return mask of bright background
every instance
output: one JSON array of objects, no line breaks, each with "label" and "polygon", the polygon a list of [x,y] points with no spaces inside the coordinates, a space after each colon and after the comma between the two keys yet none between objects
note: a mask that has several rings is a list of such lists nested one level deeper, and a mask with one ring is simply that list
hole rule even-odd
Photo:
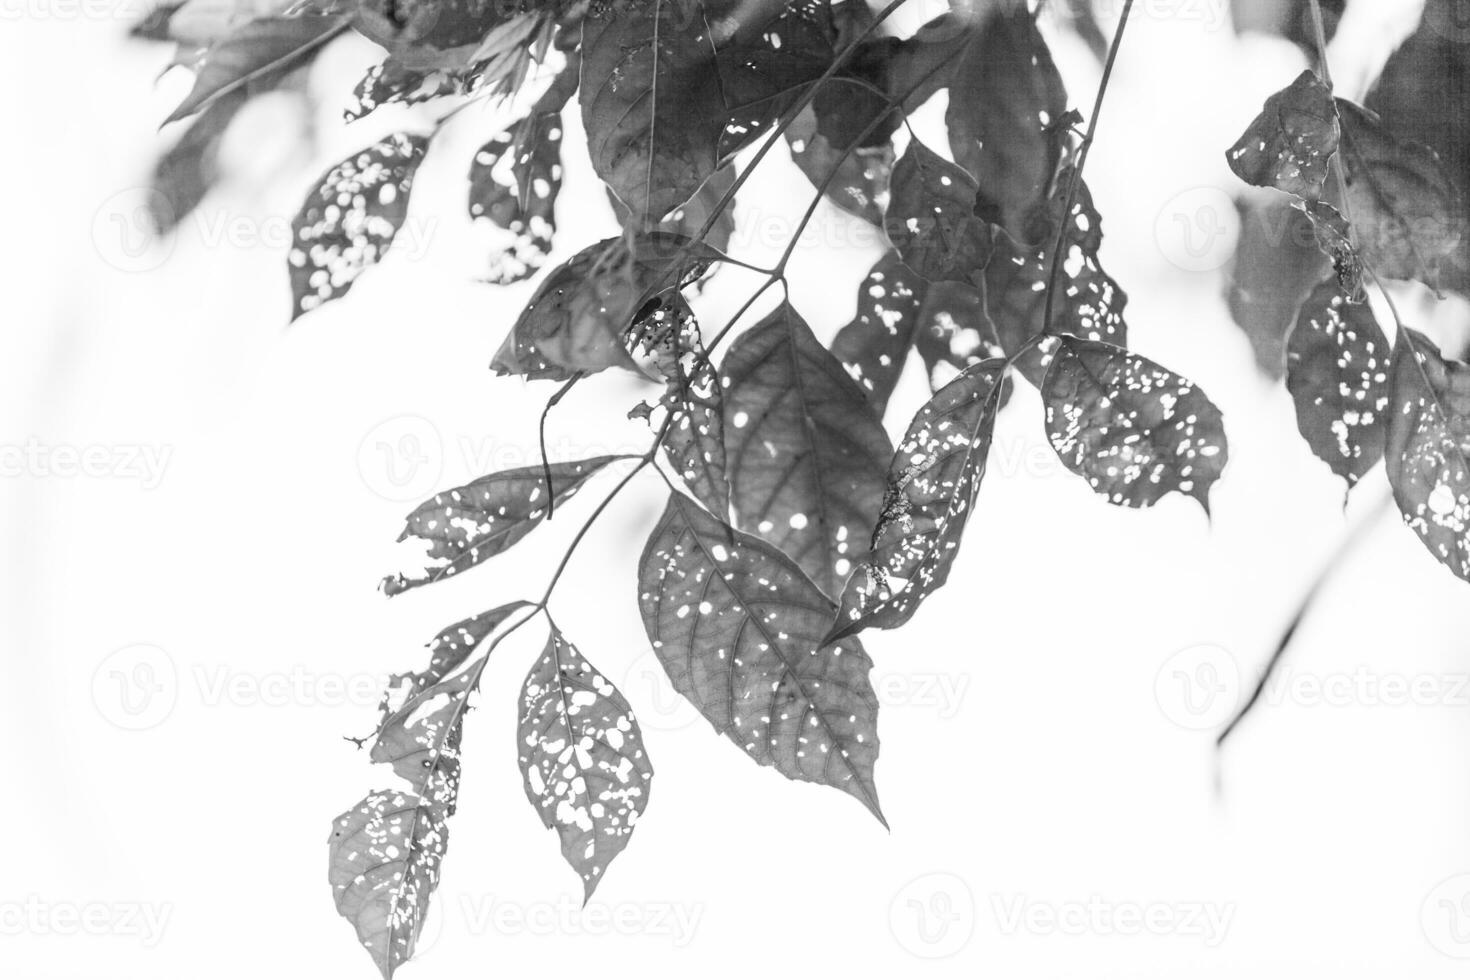
[{"label": "bright background", "polygon": [[[785,975],[817,967],[832,975],[1052,978],[1463,977],[1469,934],[1470,874],[1470,596],[1385,509],[1380,468],[1343,511],[1341,486],[1300,442],[1285,390],[1261,377],[1220,296],[1234,232],[1223,152],[1268,95],[1304,67],[1299,51],[1268,38],[1236,38],[1223,0],[1138,3],[1087,173],[1107,229],[1103,263],[1127,290],[1133,347],[1201,383],[1225,413],[1232,462],[1213,494],[1213,520],[1181,498],[1141,513],[1111,508],[1057,464],[1045,442],[1036,392],[1022,389],[1002,418],[992,469],[950,583],[906,629],[867,638],[883,705],[878,779],[891,834],[845,796],[759,770],[682,704],[660,675],[637,616],[633,568],[664,491],[654,477],[635,484],[582,547],[552,607],[568,636],[625,691],[641,720],[658,775],[646,819],[580,919],[578,883],[523,796],[512,747],[515,693],[543,637],[530,627],[497,651],[464,740],[468,774],[423,952],[402,977],[604,973],[655,977]],[[413,501],[487,471],[534,460],[534,419],[549,386],[491,377],[489,360],[530,289],[476,285],[490,238],[462,217],[467,161],[495,118],[473,112],[435,144],[414,192],[408,239],[344,299],[288,328],[284,233],[304,191],[325,167],[404,119],[385,114],[343,131],[336,110],[372,53],[365,41],[332,48],[311,78],[323,108],[311,119],[286,98],[256,103],[230,134],[226,183],[169,241],[142,238],[133,205],[187,77],[157,77],[168,50],[122,38],[138,11],[31,0],[9,4],[0,43],[5,89],[4,367],[0,439],[9,454],[0,515],[0,717],[11,798],[0,814],[0,964],[17,980],[372,977],[325,884],[328,821],[391,776],[341,738],[370,732],[382,676],[417,666],[439,627],[514,596],[533,596],[609,476],[508,556],[445,584],[386,602],[374,583],[399,567],[393,542]],[[792,268],[793,302],[825,338],[847,319],[877,243],[826,205]],[[1291,649],[1287,678],[1217,760],[1212,736],[1349,527],[1368,529],[1337,569]],[[569,458],[641,445],[621,411],[649,389],[611,376],[580,387],[553,419],[552,450]],[[739,199],[737,254],[769,261],[809,190],[781,153]],[[563,257],[615,228],[584,157],[569,151],[559,251]],[[1371,62],[1393,4],[1357,4],[1335,75]],[[1089,108],[1100,70],[1076,39],[1055,40],[1074,104]],[[740,302],[754,280],[721,271],[697,306],[709,324]],[[1406,292],[1407,317],[1448,340],[1464,307],[1429,308]],[[56,450],[99,453],[106,475],[68,476],[50,470]],[[907,378],[888,420],[898,430],[924,396],[920,377]],[[41,461],[12,465],[27,445]]]}]

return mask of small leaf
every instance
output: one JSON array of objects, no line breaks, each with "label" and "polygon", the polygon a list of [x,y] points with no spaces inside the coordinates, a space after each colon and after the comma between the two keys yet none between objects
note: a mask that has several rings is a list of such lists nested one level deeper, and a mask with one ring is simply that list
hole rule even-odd
[{"label": "small leaf", "polygon": [[885,230],[906,265],[929,281],[954,280],[967,283],[978,280],[990,258],[994,240],[990,224],[975,214],[977,184],[963,169],[943,159],[915,138],[893,170],[889,203],[885,216]]},{"label": "small leaf", "polygon": [[193,90],[165,121],[173,122],[204,109],[217,100],[252,85],[270,85],[274,79],[346,29],[350,18],[335,14],[301,14],[296,16],[264,17],[248,21],[206,51],[198,66]]},{"label": "small leaf", "polygon": [[411,958],[423,926],[432,894],[439,882],[441,863],[447,847],[447,818],[443,806],[410,793],[383,790],[372,792],[351,809],[336,818],[329,841],[329,878],[338,912],[351,923],[385,980],[391,980],[396,970]]},{"label": "small leaf", "polygon": [[1389,399],[1388,373],[1390,346],[1367,303],[1353,304],[1334,278],[1320,284],[1303,303],[1287,347],[1287,385],[1296,406],[1298,428],[1315,455],[1352,486],[1383,456],[1385,417]]},{"label": "small leaf", "polygon": [[994,213],[1011,235],[1023,235],[1030,211],[1045,197],[1058,166],[1067,132],[1063,124],[1067,109],[1067,92],[1033,16],[1024,3],[994,7],[975,17],[970,40],[954,68],[945,119],[955,161],[973,176],[979,191],[981,214]]},{"label": "small leaf", "polygon": [[821,187],[830,174],[835,174],[825,188],[825,196],[840,208],[875,225],[881,225],[895,157],[892,145],[886,141],[872,147],[860,147],[843,157],[843,148],[822,132],[822,125],[813,106],[807,106],[785,132],[792,160],[816,187]]},{"label": "small leaf", "polygon": [[877,416],[881,418],[888,400],[899,380],[920,321],[920,313],[929,284],[902,263],[895,251],[884,254],[871,269],[858,289],[856,314],[852,321],[840,329],[833,341],[831,350],[866,394]]},{"label": "small leaf", "polygon": [[890,465],[884,502],[873,537],[871,554],[847,582],[837,620],[827,639],[838,639],[871,627],[891,629],[908,621],[922,602],[945,583],[983,477],[997,413],[1002,397],[1006,362],[997,358],[969,367],[940,391],[916,414]]},{"label": "small leaf", "polygon": [[495,135],[475,153],[470,171],[469,215],[473,218],[485,217],[511,235],[510,244],[493,257],[487,281],[501,285],[520,281],[539,270],[551,249],[555,227],[555,206],[562,182],[562,109],[578,81],[575,70],[563,71],[522,121],[510,130]]},{"label": "small leaf", "polygon": [[[426,548],[424,571],[410,575],[398,574],[384,579],[381,587],[390,596],[452,576],[494,557],[518,542],[546,517],[549,498],[544,467],[537,465],[490,474],[465,485],[436,495],[409,514],[399,542],[414,538]],[[571,498],[591,476],[621,456],[602,456],[580,461],[551,463],[549,469],[556,504]]]},{"label": "small leaf", "polygon": [[1042,387],[1048,437],[1063,463],[1111,503],[1128,507],[1149,507],[1171,490],[1195,497],[1208,512],[1208,493],[1224,467],[1229,454],[1221,414],[1197,385],[1140,356],[1107,344],[1065,336],[1060,342]]},{"label": "small leaf", "polygon": [[554,626],[544,652],[525,678],[521,693],[517,741],[519,761],[527,796],[546,827],[558,831],[564,858],[583,879],[585,899],[590,897],[612,860],[623,850],[648,802],[653,770],[645,752],[642,735],[629,703],[619,690],[578,652]]},{"label": "small leaf", "polygon": [[248,94],[242,90],[215,100],[202,112],[190,120],[183,134],[159,159],[155,165],[150,188],[154,193],[148,195],[149,216],[156,233],[163,234],[173,229],[198,206],[215,183],[218,170],[217,162],[218,148],[229,125],[248,100]]},{"label": "small leaf", "polygon": [[1315,199],[1321,196],[1329,171],[1330,160],[1339,147],[1340,128],[1330,89],[1309,69],[1302,72],[1290,86],[1268,98],[1262,111],[1227,153],[1227,162],[1236,176],[1253,186],[1272,187],[1304,198]]},{"label": "small leaf", "polygon": [[759,764],[772,766],[789,778],[833,786],[857,798],[881,821],[873,772],[879,749],[876,725],[878,701],[868,678],[873,663],[856,639],[828,645],[821,642],[836,609],[791,560],[767,543],[729,528],[682,495],[671,494],[666,510],[649,539],[639,565],[640,608],[649,639],[677,691],[692,702],[719,733],[724,734]]},{"label": "small leaf", "polygon": [[384,61],[370,67],[354,88],[350,101],[343,111],[343,122],[348,123],[359,121],[385,105],[411,105],[466,92],[466,82],[453,70],[443,67],[429,68],[413,67],[390,55]]},{"label": "small leaf", "polygon": [[491,364],[496,374],[524,376],[529,379],[565,381],[578,372],[593,373],[614,366],[641,373],[628,351],[626,334],[648,295],[696,281],[718,255],[710,247],[663,231],[637,237],[631,250],[625,237],[611,238],[588,247],[549,273],[518,318]]},{"label": "small leaf", "polygon": [[1297,201],[1295,207],[1306,216],[1312,228],[1315,241],[1320,252],[1331,260],[1338,286],[1355,305],[1365,302],[1367,298],[1362,280],[1363,270],[1348,222],[1336,208],[1323,201]]},{"label": "small leaf", "polygon": [[1393,355],[1385,459],[1389,479],[1400,513],[1434,557],[1460,578],[1470,582],[1470,460],[1470,366],[1446,358],[1426,336],[1408,328],[1402,328]]},{"label": "small leaf", "polygon": [[1399,279],[1417,279],[1437,291],[1442,271],[1453,264],[1464,238],[1462,190],[1434,151],[1421,143],[1397,140],[1376,115],[1340,98],[1337,103],[1343,126],[1343,153],[1348,189],[1348,207],[1362,260],[1379,275]]},{"label": "small leaf", "polygon": [[396,132],[328,169],[304,203],[292,223],[293,243],[288,258],[293,294],[293,319],[347,293],[360,274],[386,254],[407,214],[410,194],[418,166],[425,156],[428,140],[424,137]]},{"label": "small leaf", "polygon": [[851,549],[868,534],[882,499],[886,462],[891,455],[890,441],[861,391],[789,303],[784,302],[738,339],[721,364],[724,386],[726,455],[734,509],[741,525],[785,551],[827,595],[838,595],[851,562]]}]

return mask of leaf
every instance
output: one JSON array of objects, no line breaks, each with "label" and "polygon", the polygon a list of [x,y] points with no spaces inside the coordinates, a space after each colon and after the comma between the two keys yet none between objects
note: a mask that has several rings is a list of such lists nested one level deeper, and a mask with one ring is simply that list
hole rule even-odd
[{"label": "leaf", "polygon": [[875,225],[881,225],[895,157],[893,147],[885,140],[875,146],[858,148],[843,157],[844,146],[835,144],[822,130],[822,124],[813,105],[808,105],[785,132],[792,160],[816,187],[821,187],[830,174],[835,174],[825,188],[826,198],[844,210]]},{"label": "leaf", "polygon": [[1307,199],[1320,198],[1327,178],[1331,159],[1339,147],[1340,128],[1330,89],[1309,69],[1302,72],[1291,85],[1268,98],[1261,112],[1227,153],[1227,162],[1237,177],[1254,186],[1275,188]]},{"label": "leaf", "polygon": [[209,48],[198,68],[193,89],[165,122],[173,122],[206,108],[217,100],[253,84],[270,84],[270,79],[287,69],[345,30],[349,22],[347,17],[334,14],[302,14],[297,16],[265,17],[249,21]]},{"label": "leaf", "polygon": [[562,135],[562,110],[578,81],[575,70],[563,71],[522,121],[512,129],[494,136],[476,152],[470,171],[469,215],[473,218],[485,217],[511,235],[511,244],[493,257],[487,281],[498,284],[514,283],[538,271],[550,252],[555,227],[555,205],[562,181],[561,145]]},{"label": "leaf", "polygon": [[[974,286],[953,282],[933,283],[927,288],[916,339],[916,347],[926,367],[931,392],[937,392],[953,381],[962,371],[987,359],[1004,355],[999,334],[987,311],[983,278]],[[1001,396],[1002,406],[1008,398],[1011,388],[1007,385]]]},{"label": "leaf", "polygon": [[639,369],[628,352],[625,335],[648,296],[696,281],[719,254],[709,247],[666,232],[654,232],[635,237],[632,249],[624,237],[607,239],[583,250],[547,275],[511,329],[491,365],[496,374],[524,376],[529,379],[565,381],[578,372],[591,373],[615,366],[639,373]]},{"label": "leaf", "polygon": [[734,509],[741,527],[753,531],[785,552],[827,595],[838,595],[850,564],[849,550],[869,532],[882,500],[885,465],[891,454],[890,441],[861,391],[789,303],[784,302],[737,340],[720,365],[724,383],[726,456]]},{"label": "leaf", "polygon": [[1362,267],[1348,222],[1336,208],[1324,201],[1300,201],[1294,206],[1308,218],[1319,251],[1331,260],[1338,286],[1349,298],[1350,302],[1357,304],[1365,302],[1367,298],[1362,279]]},{"label": "leaf", "polygon": [[[705,507],[722,520],[729,519],[731,490],[727,475],[723,399],[719,378],[702,343],[699,325],[686,300],[677,292],[670,292],[639,324],[639,345],[654,356],[667,385],[660,405],[666,415],[673,415],[662,443],[663,452],[685,485]],[[663,428],[651,416],[648,423],[656,430]]]},{"label": "leaf", "polygon": [[155,165],[150,188],[154,193],[148,195],[149,215],[155,231],[161,235],[171,231],[200,204],[215,182],[217,175],[217,152],[225,131],[249,98],[246,92],[238,91],[214,101],[202,112],[190,120],[182,136],[159,159]]},{"label": "leaf", "polygon": [[991,256],[993,237],[990,224],[974,212],[978,187],[966,171],[943,159],[915,137],[894,168],[884,229],[906,265],[929,281],[953,280],[970,283],[980,278]]},{"label": "leaf", "polygon": [[675,689],[694,704],[718,732],[727,736],[758,764],[773,766],[786,777],[832,786],[856,797],[882,822],[873,775],[879,747],[876,725],[878,702],[868,677],[873,663],[856,639],[828,645],[821,642],[836,609],[791,560],[768,543],[729,528],[681,495],[673,494],[642,555],[639,574],[640,606],[647,634]]},{"label": "leaf", "polygon": [[1208,513],[1208,494],[1228,459],[1228,447],[1220,412],[1195,384],[1140,356],[1104,343],[1064,336],[1048,369],[1042,390],[1048,437],[1063,463],[1111,503],[1131,507],[1148,507],[1173,490],[1196,498]]},{"label": "leaf", "polygon": [[447,845],[447,820],[443,807],[410,793],[382,790],[373,792],[334,821],[329,843],[329,876],[338,912],[355,927],[360,942],[366,948],[385,980],[391,980],[396,970],[413,956],[432,894],[439,882],[440,868]]},{"label": "leaf", "polygon": [[1401,328],[1391,364],[1390,400],[1385,455],[1388,476],[1401,516],[1433,555],[1459,578],[1470,581],[1470,461],[1470,366],[1446,358],[1426,336],[1411,329]]},{"label": "leaf", "polygon": [[1383,455],[1386,410],[1389,402],[1388,365],[1390,346],[1367,303],[1354,304],[1334,278],[1321,283],[1303,303],[1287,345],[1287,385],[1296,407],[1298,428],[1314,454],[1352,487]]},{"label": "leaf", "polygon": [[519,761],[527,796],[546,827],[558,833],[564,858],[583,879],[585,898],[589,899],[612,860],[624,849],[648,802],[653,770],[645,752],[641,731],[625,696],[553,627],[544,652],[525,678],[521,693],[517,741]]},{"label": "leaf", "polygon": [[945,119],[955,162],[971,174],[979,189],[979,214],[994,214],[996,222],[1015,235],[1023,235],[1030,211],[1045,197],[1060,160],[1067,131],[1063,123],[1067,110],[1067,92],[1032,15],[1023,3],[988,7],[987,13],[976,15],[971,39],[954,67]]},{"label": "leaf", "polygon": [[414,177],[429,144],[426,137],[396,132],[330,168],[311,191],[292,223],[293,245],[288,256],[293,295],[293,319],[347,293],[360,274],[386,254],[406,217]]},{"label": "leaf", "polygon": [[412,105],[447,96],[463,94],[466,90],[465,82],[457,72],[447,68],[412,68],[390,54],[384,61],[370,67],[354,88],[350,101],[343,111],[343,120],[347,123],[359,121],[383,106],[395,104]]},{"label": "leaf", "polygon": [[872,552],[846,583],[839,615],[827,639],[839,639],[871,627],[891,629],[908,621],[923,601],[945,583],[982,480],[1005,383],[1005,360],[991,359],[967,368],[928,402],[913,419],[890,464],[884,502],[872,540]]},{"label": "leaf", "polygon": [[[458,574],[505,551],[534,529],[546,516],[549,497],[546,486],[547,469],[537,465],[490,474],[463,486],[436,495],[410,512],[399,542],[414,538],[426,548],[425,570],[411,575],[399,574],[383,579],[380,587],[390,596]],[[602,456],[584,460],[549,464],[554,503],[559,504],[573,496],[590,477],[622,456]]]},{"label": "leaf", "polygon": [[[718,87],[724,107],[724,127],[718,143],[719,156],[725,160],[752,143],[801,96],[801,86],[822,76],[833,61],[836,30],[828,0],[769,0],[764,4],[736,5],[730,9],[737,18],[744,9],[756,14],[728,32],[731,43],[719,45],[712,71],[718,75]],[[767,20],[760,15],[769,10],[777,13]],[[705,3],[706,9],[717,6]]]},{"label": "leaf", "polygon": [[[736,175],[734,165],[722,167],[714,172],[700,187],[692,198],[673,210],[660,223],[660,228],[692,240],[703,228],[706,221],[716,208],[721,206],[726,194],[734,185]],[[732,199],[729,206],[724,206],[703,240],[704,244],[718,251],[726,250],[735,229]],[[639,223],[609,188],[607,194],[617,219],[626,232],[636,233]]]},{"label": "leaf", "polygon": [[1337,104],[1343,127],[1343,152],[1348,192],[1348,207],[1362,260],[1379,275],[1399,279],[1417,279],[1437,291],[1442,273],[1453,266],[1465,236],[1462,190],[1435,152],[1421,143],[1396,140],[1376,115],[1340,98]]},{"label": "leaf", "polygon": [[[1006,354],[1013,355],[1036,334],[1066,335],[1124,347],[1128,330],[1122,314],[1128,297],[1102,268],[1098,256],[1102,241],[1101,217],[1094,207],[1085,181],[1080,183],[1064,239],[1064,258],[1057,282],[1050,324],[1045,324],[1046,298],[1057,228],[1073,172],[1068,167],[1058,178],[1056,191],[1050,203],[1050,215],[1032,238],[1040,244],[1022,244],[1004,232],[995,235],[995,252],[985,270],[987,309]],[[1050,356],[1051,344],[1027,352],[1016,365],[1026,378],[1039,385]]]}]

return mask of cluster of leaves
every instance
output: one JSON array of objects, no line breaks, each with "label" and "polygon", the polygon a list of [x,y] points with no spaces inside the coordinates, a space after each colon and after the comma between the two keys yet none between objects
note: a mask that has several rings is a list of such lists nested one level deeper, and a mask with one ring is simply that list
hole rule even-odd
[{"label": "cluster of leaves", "polygon": [[1232,170],[1247,183],[1288,193],[1314,229],[1317,245],[1330,260],[1333,271],[1302,302],[1287,342],[1287,386],[1295,402],[1299,429],[1314,453],[1352,487],[1382,459],[1400,513],[1431,553],[1461,579],[1470,578],[1470,367],[1444,356],[1429,338],[1399,322],[1391,345],[1367,301],[1367,285],[1383,278],[1416,280],[1438,291],[1444,273],[1465,261],[1462,190],[1432,149],[1418,143],[1397,139],[1376,114],[1332,94],[1330,85],[1310,69],[1273,96],[1226,156]]},{"label": "cluster of leaves", "polygon": [[[1229,455],[1220,411],[1194,383],[1127,349],[1126,294],[1101,266],[1102,224],[1082,176],[1088,145],[1034,16],[1024,3],[955,6],[904,40],[882,34],[883,17],[860,0],[422,0],[403,4],[310,0],[274,14],[247,18],[189,56],[197,84],[175,116],[207,132],[240,94],[260,89],[347,29],[376,40],[387,53],[354,92],[349,120],[386,104],[516,93],[542,64],[553,77],[520,120],[488,139],[469,162],[467,212],[507,232],[486,279],[505,284],[537,274],[553,250],[565,112],[579,112],[591,160],[625,228],[547,272],[493,360],[496,373],[559,383],[549,405],[580,380],[611,368],[657,382],[661,394],[632,410],[653,432],[645,455],[562,461],[487,475],[437,495],[410,514],[403,536],[424,546],[424,566],[385,579],[390,596],[460,574],[512,547],[604,470],[627,469],[591,519],[641,470],[657,472],[670,494],[640,559],[636,594],[649,640],[675,688],[755,763],[850,794],[879,819],[877,702],[859,633],[903,625],[948,578],[983,481],[996,422],[1018,377],[1039,390],[1048,438],[1064,465],[1112,505],[1147,508],[1172,492],[1208,504]],[[1291,343],[1290,385],[1308,443],[1351,484],[1383,455],[1405,516],[1437,557],[1470,578],[1469,373],[1405,327],[1392,351],[1363,301],[1365,275],[1417,278],[1432,285],[1459,240],[1442,197],[1456,193],[1431,152],[1395,141],[1373,114],[1336,99],[1310,72],[1272,100],[1229,157],[1243,179],[1296,195],[1335,271],[1304,304]],[[412,955],[444,856],[459,783],[462,722],[490,655],[508,633],[543,614],[550,637],[522,686],[517,749],[527,795],[590,895],[646,810],[653,769],[628,700],[551,622],[547,609],[560,569],[539,601],[515,601],[451,625],[432,640],[427,668],[392,679],[370,752],[409,785],[371,793],[336,820],[329,843],[335,900],[386,979]],[[784,146],[821,198],[883,229],[891,246],[860,284],[856,315],[826,347],[785,299],[713,359],[735,319],[707,337],[686,295],[725,262],[734,193],[773,146]],[[328,169],[297,215],[289,260],[294,318],[341,297],[393,245],[434,130],[392,133]],[[894,447],[881,418],[909,359],[922,360],[933,392]],[[946,90],[945,147],[928,146],[907,127],[908,111]],[[1337,162],[1347,162],[1341,197],[1324,192]],[[755,296],[784,279],[785,256]],[[167,10],[149,30],[170,37]]]}]

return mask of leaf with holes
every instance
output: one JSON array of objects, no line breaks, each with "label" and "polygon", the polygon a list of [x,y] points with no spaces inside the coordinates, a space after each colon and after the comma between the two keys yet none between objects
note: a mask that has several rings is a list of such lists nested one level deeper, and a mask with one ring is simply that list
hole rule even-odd
[{"label": "leaf with holes", "polygon": [[333,166],[319,181],[292,222],[293,242],[288,258],[293,295],[293,319],[347,293],[361,273],[380,260],[390,247],[406,217],[414,177],[427,149],[427,138],[397,132]]},{"label": "leaf with holes", "polygon": [[1313,290],[1301,307],[1287,347],[1287,385],[1296,407],[1298,429],[1314,453],[1351,487],[1383,456],[1385,416],[1389,398],[1388,374],[1390,346],[1367,303],[1353,304],[1335,279],[1329,279]]},{"label": "leaf with holes", "polygon": [[882,500],[887,460],[892,456],[889,440],[863,393],[790,304],[784,302],[736,341],[720,365],[724,388],[726,454],[734,511],[741,527],[759,535],[788,554],[827,595],[839,595],[856,547],[868,535]]},{"label": "leaf with holes", "polygon": [[554,501],[546,488],[547,470],[538,465],[494,473],[457,488],[436,495],[409,514],[399,542],[412,539],[426,551],[422,571],[385,577],[380,587],[390,596],[458,574],[507,550],[537,526],[547,515],[549,505],[559,504],[572,497],[591,476],[621,457],[609,455],[571,462],[551,463],[549,469]]},{"label": "leaf with holes", "polygon": [[625,237],[611,238],[587,247],[548,275],[519,316],[492,362],[492,370],[501,375],[520,375],[532,380],[564,381],[577,373],[594,373],[614,366],[641,373],[628,351],[626,335],[648,293],[681,287],[698,279],[717,255],[710,247],[667,232],[654,232],[635,238],[631,250]]},{"label": "leaf with holes", "polygon": [[1108,344],[1065,336],[1059,343],[1042,386],[1048,436],[1061,461],[1111,503],[1129,507],[1149,507],[1171,490],[1196,498],[1208,513],[1208,494],[1228,459],[1228,447],[1220,411],[1196,385],[1149,360]]},{"label": "leaf with holes", "polygon": [[991,225],[975,213],[977,186],[967,172],[936,154],[917,139],[913,139],[893,170],[889,203],[885,215],[885,231],[906,265],[930,281],[952,280],[970,283],[980,278],[990,258],[994,240]]},{"label": "leaf with holes", "polygon": [[613,859],[623,851],[648,802],[653,770],[646,753],[640,728],[627,699],[553,626],[545,651],[526,677],[521,691],[517,740],[518,757],[527,796],[546,827],[558,833],[564,858],[584,881],[584,897],[589,899]]},{"label": "leaf with holes", "polygon": [[1242,180],[1254,186],[1271,187],[1308,199],[1316,199],[1322,195],[1333,154],[1339,150],[1340,125],[1331,90],[1309,69],[1302,72],[1291,85],[1268,98],[1261,112],[1227,153],[1227,161],[1232,171]]},{"label": "leaf with holes", "polygon": [[995,6],[974,18],[970,40],[954,67],[945,119],[954,160],[972,175],[978,187],[978,211],[1015,235],[1023,235],[1032,209],[1047,195],[1067,138],[1067,94],[1047,46],[1025,4]]},{"label": "leaf with holes", "polygon": [[524,119],[512,128],[493,137],[476,152],[470,170],[469,214],[473,218],[485,218],[505,232],[509,242],[492,257],[486,280],[500,285],[519,281],[539,270],[549,254],[555,229],[555,205],[562,181],[561,143],[562,137],[562,110],[577,83],[576,71],[568,70],[561,73]]},{"label": "leaf with holes", "polygon": [[338,912],[355,927],[359,940],[387,980],[413,955],[434,890],[438,886],[442,861],[447,847],[447,815],[442,803],[403,792],[384,790],[372,792],[334,821],[329,841],[329,878]]},{"label": "leaf with holes", "polygon": [[1364,303],[1367,298],[1362,279],[1363,270],[1348,222],[1336,208],[1324,201],[1299,201],[1294,206],[1308,218],[1319,251],[1331,261],[1338,286],[1354,304]]},{"label": "leaf with holes", "polygon": [[1465,238],[1461,187],[1434,151],[1421,143],[1397,140],[1376,115],[1340,98],[1337,103],[1343,126],[1343,153],[1348,189],[1348,206],[1361,257],[1378,275],[1400,279],[1416,279],[1437,290],[1442,271],[1453,264]]},{"label": "leaf with holes", "polygon": [[291,68],[302,63],[322,46],[345,30],[350,19],[338,14],[302,14],[297,16],[263,17],[246,22],[209,48],[198,64],[193,88],[165,122],[173,122],[191,115],[236,92],[270,86]]},{"label": "leaf with holes", "polygon": [[873,773],[879,750],[876,695],[870,683],[871,660],[856,639],[822,644],[836,608],[787,556],[764,541],[731,529],[676,492],[645,546],[639,569],[640,606],[647,634],[675,689],[694,704],[709,722],[759,764],[772,766],[788,778],[833,786],[855,797],[882,822]]},{"label": "leaf with holes", "polygon": [[1470,582],[1470,366],[1446,358],[1426,336],[1408,328],[1402,328],[1393,352],[1385,458],[1389,481],[1403,519],[1436,558],[1460,578]]},{"label": "leaf with holes", "polygon": [[994,359],[969,367],[936,394],[915,416],[890,465],[884,502],[872,540],[871,552],[847,582],[837,619],[828,639],[839,639],[869,628],[891,629],[908,621],[923,601],[945,583],[983,477],[1005,382],[1005,361]]}]

